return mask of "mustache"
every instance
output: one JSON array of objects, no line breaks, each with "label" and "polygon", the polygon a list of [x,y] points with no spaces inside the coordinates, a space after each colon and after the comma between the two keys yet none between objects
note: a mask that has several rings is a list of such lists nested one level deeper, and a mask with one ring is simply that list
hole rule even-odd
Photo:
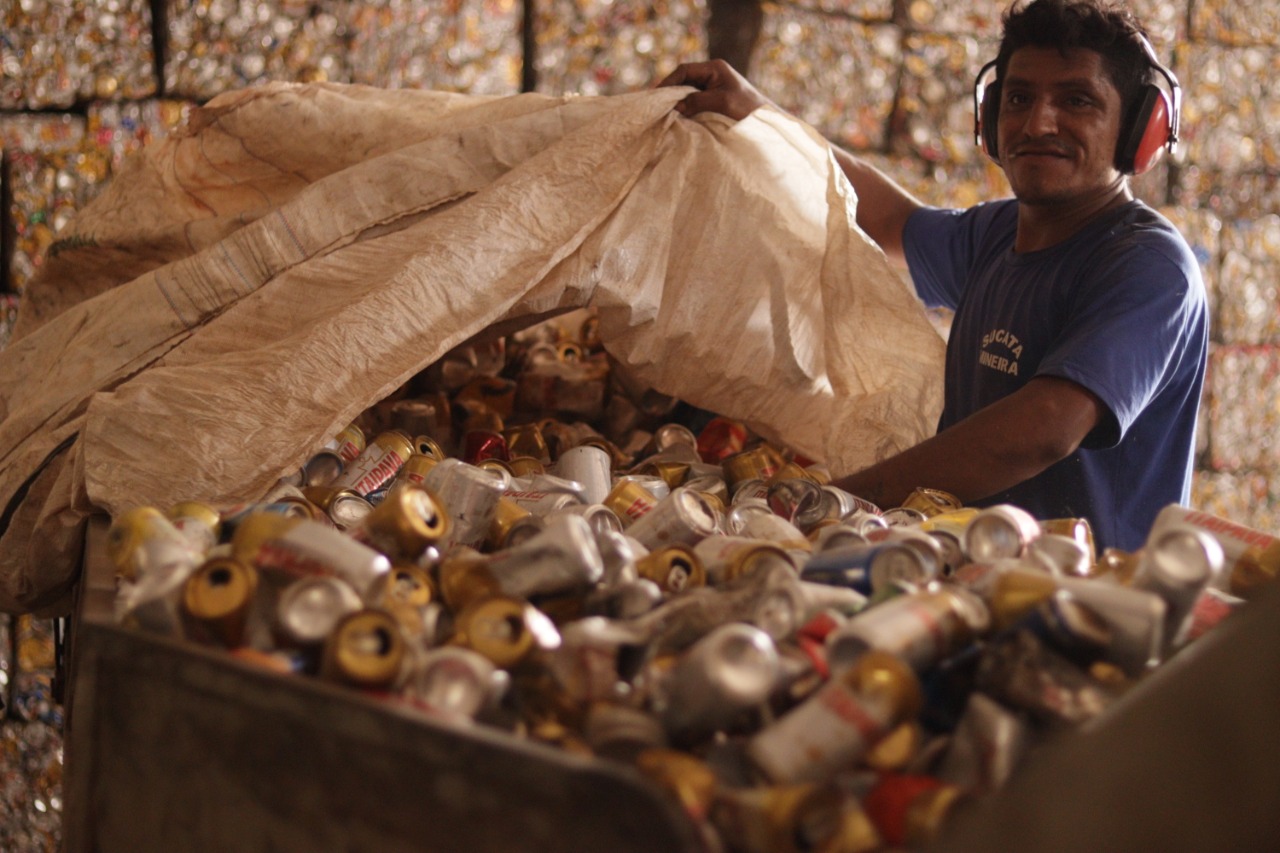
[{"label": "mustache", "polygon": [[1043,138],[1032,140],[1025,140],[1012,147],[1012,156],[1017,156],[1028,153],[1035,154],[1050,154],[1062,156],[1070,156],[1071,152],[1070,146],[1058,140],[1049,138]]}]

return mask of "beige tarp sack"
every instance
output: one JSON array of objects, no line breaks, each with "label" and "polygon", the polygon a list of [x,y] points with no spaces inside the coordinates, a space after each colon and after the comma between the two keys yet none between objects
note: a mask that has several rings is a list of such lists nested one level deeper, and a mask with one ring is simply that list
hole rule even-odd
[{"label": "beige tarp sack", "polygon": [[855,197],[822,139],[806,126],[767,108],[736,124],[715,115],[685,120],[671,109],[689,90],[667,88],[610,98],[482,97],[325,84],[277,84],[223,95],[193,113],[186,128],[137,154],[60,236],[43,270],[24,295],[15,339],[0,357],[0,610],[65,613],[88,513],[195,499],[228,504],[257,498],[354,417],[454,347],[480,333],[513,328],[574,307],[595,306],[608,351],[653,389],[734,418],[845,473],[930,435],[939,410],[943,342],[904,283],[854,223]]}]

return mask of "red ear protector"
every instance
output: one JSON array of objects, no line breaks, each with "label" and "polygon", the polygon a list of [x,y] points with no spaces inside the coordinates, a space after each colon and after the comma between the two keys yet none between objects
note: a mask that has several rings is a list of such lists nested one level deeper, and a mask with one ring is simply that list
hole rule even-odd
[{"label": "red ear protector", "polygon": [[[1150,169],[1158,159],[1163,148],[1173,154],[1177,144],[1181,111],[1182,92],[1176,77],[1169,69],[1160,63],[1150,42],[1139,33],[1139,39],[1152,69],[1161,75],[1169,85],[1169,94],[1152,83],[1146,84],[1122,123],[1115,159],[1116,168],[1123,173],[1138,175]],[[996,79],[987,84],[986,79],[996,67],[997,61],[993,59],[982,67],[975,80],[974,93],[975,141],[992,160],[998,163],[997,122],[999,109],[1001,81]]]}]

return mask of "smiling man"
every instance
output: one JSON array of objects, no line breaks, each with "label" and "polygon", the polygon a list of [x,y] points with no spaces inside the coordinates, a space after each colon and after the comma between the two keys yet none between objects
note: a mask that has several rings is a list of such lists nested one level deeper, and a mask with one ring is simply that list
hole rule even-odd
[{"label": "smiling man", "polygon": [[[1160,508],[1189,501],[1196,422],[1207,355],[1208,313],[1199,267],[1187,243],[1167,220],[1132,196],[1127,176],[1147,170],[1176,139],[1180,92],[1173,74],[1159,63],[1139,25],[1124,8],[1085,0],[1038,0],[1006,11],[1000,53],[980,72],[974,99],[979,142],[1007,176],[1014,198],[957,210],[926,207],[882,173],[841,149],[834,153],[858,194],[857,222],[891,257],[904,262],[923,302],[956,311],[947,348],[944,407],[936,435],[912,448],[837,480],[835,484],[886,507],[897,506],[914,487],[942,488],[973,507],[1013,502],[1043,519],[1081,517],[1089,519],[1100,547],[1139,548]],[[699,88],[676,108],[684,115],[711,110],[738,119],[770,101],[724,62],[681,65],[662,84]]]}]

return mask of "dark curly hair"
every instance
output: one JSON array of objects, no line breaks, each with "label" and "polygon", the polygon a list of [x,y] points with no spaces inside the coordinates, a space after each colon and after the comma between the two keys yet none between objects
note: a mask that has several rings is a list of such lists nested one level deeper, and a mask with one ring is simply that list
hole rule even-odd
[{"label": "dark curly hair", "polygon": [[1138,99],[1144,86],[1151,81],[1153,72],[1144,43],[1146,33],[1134,15],[1124,6],[1104,0],[1034,0],[1026,4],[1020,0],[1007,9],[1002,17],[1004,29],[996,64],[997,79],[1003,79],[1011,54],[1024,47],[1051,47],[1064,52],[1074,48],[1083,48],[1097,52],[1103,57],[1104,67],[1127,109]]}]

